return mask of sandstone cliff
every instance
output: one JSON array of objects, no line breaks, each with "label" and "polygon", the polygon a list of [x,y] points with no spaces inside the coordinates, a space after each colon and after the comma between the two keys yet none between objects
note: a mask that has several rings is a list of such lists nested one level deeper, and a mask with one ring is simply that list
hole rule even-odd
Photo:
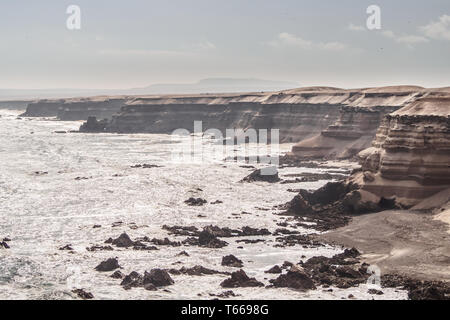
[{"label": "sandstone cliff", "polygon": [[370,146],[380,124],[385,115],[397,110],[421,98],[441,92],[444,89],[426,89],[418,87],[408,86],[390,87],[364,89],[359,92],[356,92],[351,96],[355,99],[347,101],[347,105],[342,108],[339,119],[323,131],[309,139],[303,140],[293,147],[292,154],[297,157],[311,159],[336,158],[341,159],[354,157],[360,151]]},{"label": "sandstone cliff", "polygon": [[[96,132],[100,126],[101,131],[127,133],[169,133],[178,128],[193,130],[194,121],[202,121],[204,130],[215,128],[222,131],[227,128],[280,129],[280,142],[296,142],[311,138],[307,143],[297,146],[294,150],[295,155],[303,154],[322,157],[326,155],[342,157],[351,156],[370,145],[383,115],[394,111],[408,103],[428,94],[431,90],[418,87],[394,87],[344,90],[336,88],[322,87],[311,87],[274,92],[262,93],[230,94],[170,95],[138,97],[128,100],[118,113],[104,126],[96,125],[92,120],[82,126],[81,130]],[[329,149],[338,149],[341,154]]]},{"label": "sandstone cliff", "polygon": [[363,190],[380,197],[396,197],[397,201],[407,206],[413,205],[425,198],[450,187],[450,95],[434,94],[420,99],[397,111],[386,116],[383,120],[371,147],[359,153],[359,157],[362,165],[362,172],[354,176],[353,180],[362,186]]}]

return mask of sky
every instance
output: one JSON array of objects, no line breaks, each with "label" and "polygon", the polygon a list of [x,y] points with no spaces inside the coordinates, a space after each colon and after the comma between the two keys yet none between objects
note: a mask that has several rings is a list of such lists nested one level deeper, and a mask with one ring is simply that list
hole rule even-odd
[{"label": "sky", "polygon": [[[321,1],[281,0],[274,1],[258,0],[136,0],[118,1],[96,0],[45,0],[35,1],[17,0],[11,1],[1,0],[0,8],[0,89],[86,88],[117,89],[141,87],[161,83],[192,83],[206,77],[253,78],[282,81],[293,81],[302,86],[333,86],[347,88],[407,84],[435,87],[450,86],[450,0],[370,0],[325,0]],[[366,23],[369,16],[366,11],[369,5],[378,5],[381,10],[381,30],[368,30]],[[67,7],[76,5],[81,9],[80,30],[67,29]]]}]

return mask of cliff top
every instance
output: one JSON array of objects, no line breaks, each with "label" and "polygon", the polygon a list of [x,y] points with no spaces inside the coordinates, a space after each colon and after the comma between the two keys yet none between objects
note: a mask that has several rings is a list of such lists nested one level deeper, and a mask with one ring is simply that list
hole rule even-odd
[{"label": "cliff top", "polygon": [[431,115],[440,116],[450,116],[450,95],[446,96],[432,96],[424,98],[421,98],[406,106],[391,114],[393,115],[420,115],[427,116]]}]

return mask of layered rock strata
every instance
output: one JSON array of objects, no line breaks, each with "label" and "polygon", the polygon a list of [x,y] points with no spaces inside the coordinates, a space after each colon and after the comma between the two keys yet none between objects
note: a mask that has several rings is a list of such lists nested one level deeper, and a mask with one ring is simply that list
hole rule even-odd
[{"label": "layered rock strata", "polygon": [[344,106],[341,110],[340,116],[337,122],[333,124],[318,134],[295,145],[292,150],[292,155],[298,158],[311,159],[343,159],[355,157],[358,152],[370,146],[380,124],[385,115],[395,111],[414,102],[418,99],[444,91],[447,88],[437,89],[426,89],[408,86],[392,87],[366,89],[361,91],[362,96],[360,96],[348,106]]},{"label": "layered rock strata", "polygon": [[[319,136],[315,141],[315,145],[303,146],[302,152],[310,148],[313,153],[317,150],[326,150],[326,154],[333,155],[337,152],[330,151],[330,145],[341,150],[342,145],[346,147],[347,153],[342,153],[343,158],[349,154],[353,155],[369,145],[384,114],[391,112],[422,96],[429,94],[432,90],[419,87],[392,87],[368,89],[352,89],[348,90],[324,87],[313,87],[264,93],[183,95],[175,95],[136,97],[127,101],[118,114],[115,115],[101,131],[127,133],[169,133],[181,128],[193,131],[194,121],[202,121],[203,130],[214,128],[223,132],[227,129],[280,129],[280,142],[296,142]],[[95,131],[95,126],[84,125],[82,131]],[[340,145],[335,141],[345,141]]]},{"label": "layered rock strata", "polygon": [[428,97],[419,99],[407,106],[387,116],[383,120],[371,147],[359,153],[360,161],[362,165],[362,171],[354,176],[353,180],[362,186],[362,190],[381,197],[396,197],[398,202],[408,206],[415,204],[419,201],[450,187],[450,95],[433,95]]},{"label": "layered rock strata", "polygon": [[86,120],[90,117],[95,117],[100,119],[109,118],[119,110],[129,98],[120,96],[118,97],[103,97],[81,98],[68,99],[46,100],[40,100],[29,103],[26,109],[26,112],[22,114],[22,116],[29,117],[56,117],[60,120],[70,121],[81,120]]}]

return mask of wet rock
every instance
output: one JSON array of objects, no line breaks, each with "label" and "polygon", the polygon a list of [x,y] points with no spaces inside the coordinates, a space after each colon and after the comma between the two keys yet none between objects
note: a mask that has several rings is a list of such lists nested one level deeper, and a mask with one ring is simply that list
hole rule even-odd
[{"label": "wet rock", "polygon": [[153,246],[148,246],[143,243],[139,241],[135,241],[137,242],[134,242],[133,250],[142,251],[151,251],[160,250],[157,247]]},{"label": "wet rock", "polygon": [[114,222],[112,225],[112,227],[118,227],[122,225],[124,223],[121,221],[116,221],[118,222]]},{"label": "wet rock", "polygon": [[38,171],[37,171],[33,173],[35,174],[33,175],[40,176],[48,175],[48,172]]},{"label": "wet rock", "polygon": [[275,265],[275,266],[266,271],[265,272],[265,273],[274,274],[278,274],[282,273],[282,269],[277,265]]},{"label": "wet rock", "polygon": [[198,265],[190,268],[182,267],[181,269],[174,273],[169,271],[169,273],[174,274],[178,273],[179,274],[183,274],[191,276],[197,276],[208,275],[221,274],[228,275],[231,273],[227,272],[223,272],[203,267],[203,266]]},{"label": "wet rock", "polygon": [[359,259],[356,258],[361,254],[356,249],[352,248],[353,249],[347,249],[342,253],[334,256],[330,258],[321,256],[312,257],[304,263],[300,262],[301,265],[312,278],[317,285],[335,286],[339,288],[348,288],[358,286],[358,285],[367,281],[369,274],[361,272],[368,268],[363,264],[359,267]]},{"label": "wet rock", "polygon": [[77,177],[73,180],[79,181],[84,180],[88,180],[92,178],[93,177]]},{"label": "wet rock", "polygon": [[67,244],[69,245],[66,245],[62,247],[59,248],[60,251],[71,251],[75,250],[73,249],[71,244]]},{"label": "wet rock", "polygon": [[351,278],[356,279],[361,278],[362,275],[361,274],[358,270],[355,270],[348,266],[340,266],[335,269],[337,276],[347,278]]},{"label": "wet rock", "polygon": [[291,230],[284,228],[278,228],[280,229],[276,229],[274,235],[285,235],[300,234],[300,232],[295,230]]},{"label": "wet rock", "polygon": [[266,240],[262,239],[239,239],[241,240],[236,240],[237,244],[238,243],[253,244],[262,242],[266,242]]},{"label": "wet rock", "polygon": [[217,200],[213,202],[211,202],[212,205],[221,204],[223,203],[223,201]]},{"label": "wet rock", "polygon": [[176,241],[172,241],[167,238],[163,239],[159,239],[153,238],[150,242],[156,245],[165,246],[170,246],[177,247],[182,245],[181,242]]},{"label": "wet rock", "polygon": [[241,295],[235,294],[232,290],[228,290],[218,294],[208,294],[212,297],[224,298],[237,297]]},{"label": "wet rock", "polygon": [[374,295],[383,295],[384,293],[383,291],[375,289],[371,288],[373,289],[369,289],[368,292],[369,294]]},{"label": "wet rock", "polygon": [[254,278],[249,278],[245,272],[242,269],[240,270],[232,273],[230,278],[227,279],[223,281],[220,285],[225,288],[250,287],[261,287],[265,285]]},{"label": "wet rock", "polygon": [[12,241],[10,238],[6,237],[4,239],[3,237],[3,242],[8,242]]},{"label": "wet rock", "polygon": [[313,281],[309,275],[305,271],[303,268],[294,265],[290,269],[286,274],[282,274],[277,278],[275,280],[271,281],[274,287],[284,287],[296,289],[301,290],[310,290],[317,289]]},{"label": "wet rock", "polygon": [[130,167],[133,168],[141,168],[145,169],[154,168],[159,168],[162,166],[151,164],[137,164],[139,165],[134,165]]},{"label": "wet rock", "polygon": [[160,287],[167,286],[174,284],[173,280],[168,273],[168,272],[162,269],[153,269],[149,272],[145,272],[143,280],[144,287],[150,284],[156,287]]},{"label": "wet rock", "polygon": [[90,252],[101,251],[112,251],[114,250],[113,247],[109,246],[105,246],[93,245],[94,246],[88,247],[85,249]]},{"label": "wet rock", "polygon": [[94,229],[103,227],[100,225],[94,225],[93,227]]},{"label": "wet rock", "polygon": [[112,271],[116,269],[120,268],[120,266],[117,258],[110,258],[100,263],[95,269],[96,270],[102,272]]},{"label": "wet rock", "polygon": [[412,300],[450,300],[450,283],[442,281],[427,281],[410,278],[404,276],[392,274],[387,274],[382,277],[381,282],[382,287],[387,287],[400,288],[408,291],[408,298]]},{"label": "wet rock", "polygon": [[264,236],[271,235],[271,233],[268,229],[264,228],[260,229],[254,228],[248,226],[244,226],[246,227],[243,227],[240,236]]},{"label": "wet rock", "polygon": [[110,277],[116,279],[123,279],[125,278],[125,274],[124,274],[119,270],[115,271]]},{"label": "wet rock", "polygon": [[137,272],[133,271],[128,275],[124,277],[121,283],[121,287],[122,285],[125,290],[130,290],[130,289],[135,287],[139,287],[143,286],[143,276]]},{"label": "wet rock", "polygon": [[280,181],[281,180],[279,177],[278,172],[275,167],[274,170],[270,170],[269,168],[265,169],[258,169],[253,172],[249,175],[248,176],[241,180],[241,182],[249,182],[262,181],[271,183],[275,183]]},{"label": "wet rock", "polygon": [[162,228],[167,231],[171,234],[177,235],[188,236],[196,236],[198,235],[198,231],[197,227],[193,226],[170,226],[164,225]]},{"label": "wet rock", "polygon": [[103,132],[105,131],[108,124],[108,120],[106,119],[105,119],[98,121],[96,117],[94,116],[89,116],[86,122],[82,124],[80,128],[80,132]]},{"label": "wet rock", "polygon": [[207,201],[201,198],[194,198],[192,197],[187,200],[184,202],[190,206],[202,206],[207,203]]},{"label": "wet rock", "polygon": [[10,249],[10,247],[6,241],[2,241],[4,242],[0,242],[0,248],[9,249]]},{"label": "wet rock", "polygon": [[129,236],[125,233],[123,233],[116,239],[114,239],[110,242],[114,245],[118,247],[131,247],[135,245],[135,241],[134,243]]},{"label": "wet rock", "polygon": [[240,268],[244,267],[243,266],[243,262],[239,259],[233,255],[227,255],[229,256],[224,256],[222,259],[221,265],[224,266]]},{"label": "wet rock", "polygon": [[185,256],[189,257],[190,255],[185,251],[183,251],[179,253],[178,252],[177,256]]},{"label": "wet rock", "polygon": [[292,234],[294,235],[289,235],[282,237],[278,237],[274,240],[280,244],[274,245],[277,247],[283,247],[290,246],[301,245],[305,247],[319,247],[324,246],[324,244],[318,241],[313,239],[312,237],[308,235],[298,234]]},{"label": "wet rock", "polygon": [[212,233],[208,230],[204,230],[199,234],[198,241],[199,245],[202,246],[210,248],[220,248],[224,247],[228,245],[228,243],[224,241],[219,239]]},{"label": "wet rock", "polygon": [[87,300],[94,299],[94,297],[92,293],[88,292],[83,289],[75,289],[71,291],[74,293],[80,298],[84,300]]},{"label": "wet rock", "polygon": [[291,268],[294,264],[292,262],[286,261],[285,261],[281,267],[283,269],[287,269]]}]

